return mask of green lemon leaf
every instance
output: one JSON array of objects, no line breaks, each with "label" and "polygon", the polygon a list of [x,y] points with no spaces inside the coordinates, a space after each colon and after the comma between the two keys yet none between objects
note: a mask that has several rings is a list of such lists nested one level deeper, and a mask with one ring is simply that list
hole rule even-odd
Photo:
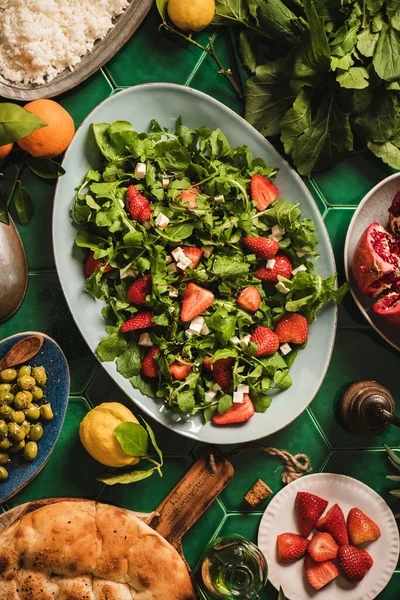
[{"label": "green lemon leaf", "polygon": [[0,105],[0,146],[18,141],[39,129],[46,126],[47,124],[35,115],[16,104],[6,102],[2,102]]},{"label": "green lemon leaf", "polygon": [[0,223],[3,223],[7,225],[9,224],[9,217],[7,205],[7,199],[1,187],[0,188]]},{"label": "green lemon leaf", "polygon": [[152,444],[158,455],[162,466],[163,463],[163,454],[160,448],[157,443],[154,432],[153,431],[149,424],[141,417],[142,420],[145,425]]},{"label": "green lemon leaf", "polygon": [[20,181],[18,181],[16,190],[14,196],[14,201],[15,205],[21,225],[24,226],[28,225],[32,218],[34,213],[34,209],[32,201],[30,196],[26,190],[22,185]]},{"label": "green lemon leaf", "polygon": [[125,422],[117,426],[114,430],[114,434],[118,440],[123,450],[128,456],[143,457],[147,456],[148,442],[149,436],[145,429],[139,423]]},{"label": "green lemon leaf", "polygon": [[27,163],[30,170],[36,175],[41,178],[46,179],[55,179],[65,174],[65,171],[62,166],[58,163],[49,158],[31,158]]},{"label": "green lemon leaf", "polygon": [[126,471],[122,473],[112,473],[98,476],[97,480],[102,482],[108,485],[123,484],[128,484],[140,481],[152,476],[156,469],[155,467],[148,470],[134,470]]}]

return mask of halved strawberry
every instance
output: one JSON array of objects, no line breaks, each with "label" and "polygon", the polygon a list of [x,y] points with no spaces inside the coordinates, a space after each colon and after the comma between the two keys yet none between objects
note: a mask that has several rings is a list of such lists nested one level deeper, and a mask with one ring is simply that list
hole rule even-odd
[{"label": "halved strawberry", "polygon": [[243,396],[243,402],[234,404],[226,413],[222,414],[215,412],[213,418],[213,423],[217,425],[227,425],[245,422],[247,421],[254,415],[255,411],[253,404],[249,395],[245,393]]},{"label": "halved strawberry", "polygon": [[233,357],[229,357],[220,359],[212,363],[212,358],[207,358],[203,360],[203,364],[207,371],[211,373],[215,382],[223,389],[229,388],[232,382],[232,366],[234,361]]},{"label": "halved strawberry", "polygon": [[155,326],[155,323],[153,321],[154,313],[150,311],[145,311],[136,314],[122,325],[120,328],[120,332],[127,332],[135,330],[144,329]]},{"label": "halved strawberry", "polygon": [[296,496],[295,505],[295,509],[300,532],[303,537],[308,537],[328,505],[328,502],[316,495],[306,492],[298,492]]},{"label": "halved strawberry", "polygon": [[255,343],[258,347],[257,351],[255,355],[256,357],[272,355],[278,350],[279,346],[279,339],[277,335],[271,330],[269,328],[260,326],[256,328],[251,337],[251,341]]},{"label": "halved strawberry", "polygon": [[250,185],[251,199],[256,202],[256,208],[260,211],[265,210],[273,202],[279,197],[279,191],[277,187],[266,178],[260,174],[256,174],[251,177]]},{"label": "halved strawberry", "polygon": [[279,249],[279,243],[273,239],[261,237],[249,237],[245,238],[242,238],[242,242],[248,250],[255,254],[258,258],[262,259],[267,260],[274,258],[277,253]]},{"label": "halved strawberry", "polygon": [[249,286],[241,291],[237,299],[237,304],[246,311],[253,312],[257,311],[260,306],[261,302],[261,297],[258,289],[253,286]]},{"label": "halved strawberry", "polygon": [[141,305],[145,302],[147,295],[149,295],[151,291],[152,282],[152,278],[150,274],[147,274],[142,277],[138,279],[128,288],[127,293],[127,297],[129,302],[137,305]]},{"label": "halved strawberry", "polygon": [[314,589],[318,590],[325,586],[338,576],[339,572],[335,564],[331,561],[319,562],[314,561],[311,556],[306,556],[305,561],[305,571],[309,583]]},{"label": "halved strawberry", "polygon": [[379,526],[374,521],[358,508],[352,508],[349,512],[347,519],[347,525],[348,533],[351,544],[358,545],[368,541],[372,541],[377,539],[382,535]]},{"label": "halved strawberry", "polygon": [[281,344],[289,342],[297,344],[302,344],[306,342],[308,338],[308,323],[305,317],[297,313],[286,313],[275,326],[274,332],[278,335]]},{"label": "halved strawberry", "polygon": [[152,213],[151,205],[148,199],[143,196],[135,186],[129,185],[127,189],[125,202],[127,211],[132,219],[139,222],[143,222],[149,219]]},{"label": "halved strawberry", "polygon": [[309,544],[309,540],[297,534],[291,533],[284,533],[277,536],[278,561],[284,564],[290,564],[302,558],[306,553]]},{"label": "halved strawberry", "polygon": [[338,504],[334,504],[323,518],[319,519],[316,525],[317,530],[330,533],[339,545],[339,546],[346,545],[349,543],[345,519],[342,509],[340,508]]},{"label": "halved strawberry", "polygon": [[[84,264],[84,271],[86,278],[90,277],[94,272],[99,270],[104,262],[104,258],[94,259],[94,252],[90,251],[86,260]],[[113,270],[111,265],[106,265],[103,272],[105,273]]]},{"label": "halved strawberry", "polygon": [[181,204],[186,205],[184,204],[188,203],[188,208],[193,209],[197,207],[196,198],[196,194],[200,193],[200,189],[197,187],[192,187],[190,188],[182,191],[178,196],[179,199],[181,199]]},{"label": "halved strawberry", "polygon": [[149,351],[145,357],[142,361],[141,366],[141,373],[147,377],[154,378],[158,377],[159,373],[159,367],[154,357],[159,353],[159,349],[155,346],[154,346],[149,349]]},{"label": "halved strawberry", "polygon": [[190,259],[191,261],[189,267],[194,270],[199,263],[203,254],[203,252],[200,248],[194,247],[182,246],[182,249],[186,257]]},{"label": "halved strawberry", "polygon": [[275,264],[273,268],[269,269],[265,266],[259,267],[254,273],[254,277],[255,277],[263,281],[268,281],[274,283],[278,283],[278,274],[288,279],[291,277],[291,273],[293,269],[292,264],[288,257],[282,254],[278,254],[275,258]]},{"label": "halved strawberry", "polygon": [[333,559],[337,557],[339,547],[332,536],[326,532],[319,532],[314,535],[309,544],[308,551],[311,556],[314,560],[318,562],[322,562]]},{"label": "halved strawberry", "polygon": [[176,360],[169,366],[169,370],[173,378],[177,380],[181,380],[186,378],[189,374],[191,370],[191,365],[183,363],[178,360]]},{"label": "halved strawberry", "polygon": [[199,286],[191,282],[185,289],[183,295],[183,299],[180,317],[182,321],[186,322],[190,321],[208,309],[212,305],[214,298],[214,294],[210,291]]},{"label": "halved strawberry", "polygon": [[340,565],[344,575],[349,581],[358,582],[362,580],[373,565],[373,560],[370,554],[364,550],[351,545],[344,545],[339,548],[338,556]]}]

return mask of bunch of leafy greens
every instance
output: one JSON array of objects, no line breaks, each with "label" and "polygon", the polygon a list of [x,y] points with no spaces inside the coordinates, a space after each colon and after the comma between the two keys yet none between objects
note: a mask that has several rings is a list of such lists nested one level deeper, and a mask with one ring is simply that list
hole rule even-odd
[{"label": "bunch of leafy greens", "polygon": [[[14,201],[20,223],[24,226],[29,223],[34,213],[34,207],[29,194],[21,182],[21,176],[25,166],[39,178],[47,180],[55,179],[64,174],[64,169],[56,162],[48,158],[40,158],[28,157],[24,154],[23,158],[12,164],[13,155],[8,159],[9,170],[5,164],[1,164],[2,170],[5,166],[5,173],[0,173],[0,178],[5,180],[7,186],[0,186],[0,223],[9,224],[9,211]],[[0,146],[10,144],[20,140],[46,125],[41,119],[18,105],[13,103],[3,102],[0,106]],[[13,171],[12,175],[8,178],[8,171]]]},{"label": "bunch of leafy greens", "polygon": [[216,0],[215,25],[241,25],[239,45],[243,63],[252,74],[247,82],[245,96],[245,118],[267,137],[279,136],[285,151],[289,155],[300,174],[305,175],[332,167],[355,147],[366,148],[393,168],[400,169],[400,1],[394,0]]},{"label": "bunch of leafy greens", "polygon": [[[98,480],[109,485],[133,483],[147,478],[151,476],[157,471],[160,477],[162,477],[163,455],[161,450],[158,445],[153,430],[143,418],[144,427],[138,423],[128,422],[122,423],[115,428],[114,433],[123,450],[127,455],[136,457],[152,464],[153,466],[145,470],[141,469],[121,469],[99,476]],[[160,463],[148,455],[149,438],[153,447],[159,458]]]},{"label": "bunch of leafy greens", "polygon": [[[311,322],[315,320],[318,309],[331,299],[339,302],[348,288],[335,289],[335,274],[325,280],[313,271],[313,258],[316,254],[317,240],[314,221],[302,217],[299,206],[280,199],[260,213],[249,196],[250,177],[256,173],[273,180],[277,169],[268,166],[259,158],[253,158],[247,145],[232,149],[220,129],[212,131],[206,127],[190,130],[178,118],[174,132],[169,132],[153,120],[148,133],[137,133],[129,122],[93,124],[92,130],[103,160],[101,169],[89,171],[77,193],[72,209],[72,220],[81,228],[75,241],[79,247],[93,251],[95,258],[103,259],[103,265],[86,280],[86,290],[95,298],[105,301],[102,313],[106,323],[107,337],[98,344],[97,353],[102,361],[116,361],[118,371],[146,396],[157,398],[184,413],[203,411],[207,421],[215,411],[226,412],[232,405],[232,392],[241,383],[249,384],[251,397],[257,411],[263,412],[270,404],[269,391],[287,389],[292,382],[289,370],[297,354],[297,348],[285,357],[278,353],[260,358],[254,357],[257,347],[253,342],[246,348],[231,342],[233,336],[241,338],[252,333],[256,325],[271,327],[287,312],[300,312]],[[268,235],[269,229],[278,223],[286,232],[279,246],[296,267],[303,263],[307,269],[284,281],[290,292],[286,295],[280,294],[272,283],[263,283],[253,276],[254,269],[261,264],[254,254],[244,253],[241,241],[243,237]],[[137,277],[151,272],[152,291],[141,309],[154,311],[156,327],[149,330],[153,344],[161,350],[156,358],[161,369],[158,380],[141,376],[141,362],[148,350],[138,345],[138,333],[121,334],[120,325],[139,311],[127,298],[127,289]],[[213,291],[215,299],[211,307],[203,314],[210,333],[187,338],[186,331],[189,325],[179,319],[183,292],[190,281]],[[214,360],[229,357],[234,358],[232,390],[219,391],[212,402],[206,402],[206,394],[215,384],[202,368],[202,361],[208,357]],[[203,257],[196,268],[173,272],[166,267],[171,251],[180,245],[211,246],[213,253],[207,258]],[[132,183],[152,202],[152,218],[143,225],[130,219],[124,207],[126,188]],[[237,291],[250,285],[259,289],[262,300],[259,310],[252,316],[236,304]],[[192,364],[191,373],[182,382],[172,378],[168,365],[178,359]],[[194,210],[182,205],[178,195],[193,184],[200,188]],[[136,180],[134,170],[137,161],[146,162],[146,179]],[[169,218],[167,229],[158,227],[155,221],[160,212]],[[168,293],[174,287],[180,295],[176,298]],[[168,178],[168,189],[163,189],[163,181]],[[105,272],[106,264],[113,268]]]}]

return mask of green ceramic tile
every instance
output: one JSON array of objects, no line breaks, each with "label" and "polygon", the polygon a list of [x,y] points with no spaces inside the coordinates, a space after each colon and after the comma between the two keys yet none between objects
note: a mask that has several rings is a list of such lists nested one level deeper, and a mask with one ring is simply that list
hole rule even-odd
[{"label": "green ceramic tile", "polygon": [[344,281],[344,246],[348,227],[355,211],[354,209],[348,208],[336,208],[334,209],[329,209],[324,216],[324,221],[327,228],[332,245],[334,251],[337,269],[341,280]]},{"label": "green ceramic tile", "polygon": [[80,423],[89,409],[84,398],[70,398],[63,427],[57,444],[49,461],[36,478],[7,503],[10,508],[26,502],[43,498],[60,497],[72,497],[95,498],[101,486],[95,479],[95,475],[98,470],[98,463],[91,458],[80,443],[78,432]]},{"label": "green ceramic tile", "polygon": [[191,567],[193,568],[199,560],[202,554],[204,549],[211,540],[214,534],[225,516],[224,510],[219,502],[215,501],[206,512],[184,537],[182,542],[185,558]]},{"label": "green ceramic tile", "polygon": [[395,573],[392,577],[391,581],[389,583],[383,591],[377,596],[377,600],[399,600],[400,580],[400,573]]},{"label": "green ceramic tile", "polygon": [[[116,86],[127,86],[152,82],[167,81],[173,83],[185,84],[202,55],[202,51],[179,37],[157,31],[161,21],[155,5],[143,23],[138,33],[131,38],[111,61],[107,62],[106,69]],[[203,44],[207,44],[207,34],[196,35],[196,40]]]},{"label": "green ceramic tile", "polygon": [[84,391],[95,369],[97,362],[85,342],[75,324],[66,303],[56,274],[43,273],[39,275],[30,275],[27,294],[21,307],[15,315],[0,326],[1,336],[6,337],[22,331],[41,331],[54,338],[61,347],[65,354],[69,364],[71,377],[71,394],[78,394]]},{"label": "green ceramic tile", "polygon": [[86,395],[92,406],[108,401],[120,402],[129,408],[137,416],[142,415],[151,426],[156,436],[156,438],[163,452],[169,454],[179,454],[189,453],[196,443],[192,440],[182,436],[158,423],[137,408],[135,405],[117,385],[104,369],[100,366],[89,385]]},{"label": "green ceramic tile", "polygon": [[313,180],[308,178],[304,178],[305,183],[312,195],[322,216],[325,214],[327,209],[324,199],[318,187]]},{"label": "green ceramic tile", "polygon": [[[282,463],[278,458],[269,456],[262,452],[246,451],[236,456],[231,458],[235,471],[235,476],[221,495],[221,499],[228,511],[236,511],[251,512],[251,508],[244,499],[245,495],[260,477],[275,493],[282,488],[281,478],[282,470]],[[280,449],[285,449],[294,454],[305,453],[310,457],[313,470],[318,473],[329,453],[329,449],[309,414],[305,411],[301,416],[283,430],[256,443],[268,447],[272,447]],[[256,509],[263,511],[269,501],[265,501]],[[225,449],[229,454],[229,449]]]},{"label": "green ceramic tile", "polygon": [[336,342],[331,362],[328,371],[322,386],[311,406],[311,410],[320,425],[333,448],[371,447],[381,448],[384,442],[390,445],[398,444],[398,430],[394,427],[389,427],[382,435],[370,438],[347,433],[339,422],[337,411],[337,404],[340,397],[350,384],[358,380],[375,380],[389,388],[395,397],[399,397],[400,389],[400,383],[397,375],[399,362],[398,353],[387,344],[371,329],[365,330],[338,330]]},{"label": "green ceramic tile", "polygon": [[112,85],[101,69],[92,76],[80,85],[80,86],[61,95],[57,99],[72,116],[77,127],[96,106],[110,95],[112,91]]},{"label": "green ceramic tile", "polygon": [[314,178],[322,193],[327,201],[328,205],[337,206],[357,206],[365,194],[375,185],[394,171],[370,153],[366,154],[361,154],[352,155],[332,169],[326,172],[315,175]]},{"label": "green ceramic tile", "polygon": [[187,456],[182,456],[178,457],[167,457],[164,462],[162,479],[157,474],[145,480],[129,485],[104,486],[98,499],[102,502],[120,506],[129,509],[142,512],[151,512],[161,503],[168,494],[181,479],[190,467],[192,463],[192,459]]}]

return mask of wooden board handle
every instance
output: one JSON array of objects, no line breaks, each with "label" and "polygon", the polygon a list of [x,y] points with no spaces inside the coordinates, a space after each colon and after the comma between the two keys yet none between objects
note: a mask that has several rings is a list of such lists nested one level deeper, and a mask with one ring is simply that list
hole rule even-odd
[{"label": "wooden board handle", "polygon": [[181,538],[202,515],[232,479],[234,472],[232,464],[216,451],[209,451],[196,462],[155,511],[155,515],[149,524],[154,529],[182,554]]}]

